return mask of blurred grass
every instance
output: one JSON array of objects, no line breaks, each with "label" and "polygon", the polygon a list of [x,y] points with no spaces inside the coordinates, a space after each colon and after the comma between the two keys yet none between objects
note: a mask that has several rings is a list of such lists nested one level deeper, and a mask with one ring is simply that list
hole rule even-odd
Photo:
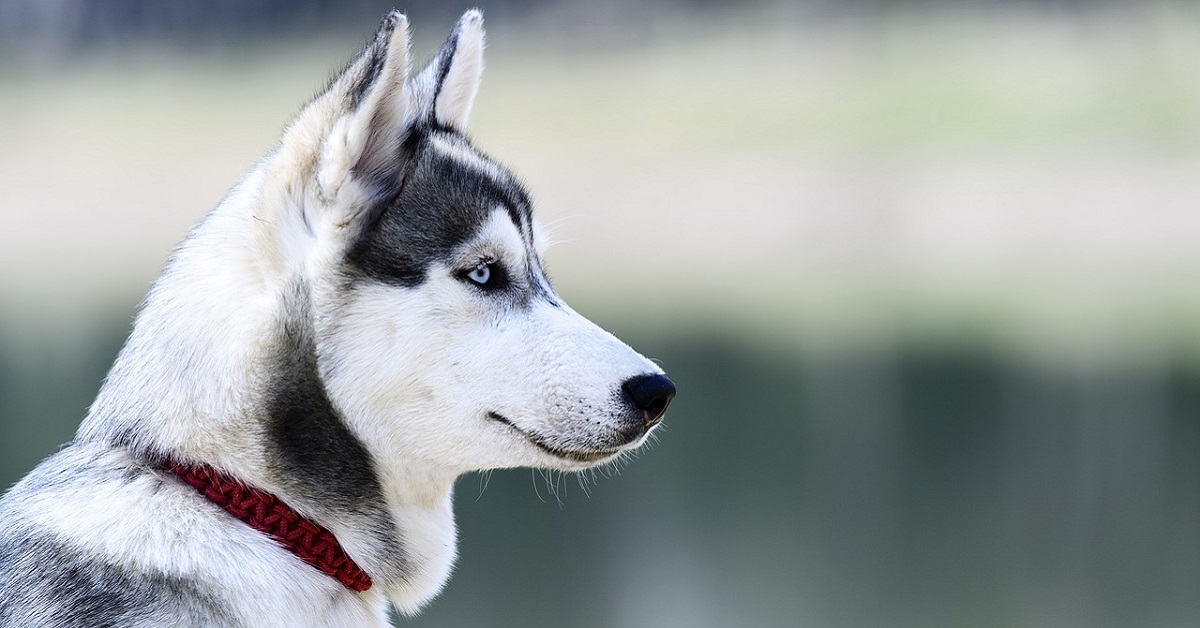
[{"label": "blurred grass", "polygon": [[[664,20],[647,40],[598,51],[526,35],[502,21],[495,25],[474,129],[478,142],[527,178],[553,234],[567,242],[550,253],[564,290],[602,306],[616,293],[658,312],[706,317],[753,334],[765,327],[810,340],[881,333],[925,337],[948,326],[960,337],[1001,346],[1044,347],[1048,338],[1078,352],[1147,342],[1174,346],[1197,335],[1200,303],[1191,287],[1200,266],[1194,205],[1200,198],[1199,20],[1188,5],[1163,4],[1154,9],[1053,14],[1010,9],[895,11],[870,20],[805,23],[796,18],[767,23],[763,17]],[[27,303],[135,299],[181,234],[271,145],[284,122],[355,46],[349,37],[181,52],[134,48],[47,71],[12,68],[0,73],[0,186],[0,289]]]}]

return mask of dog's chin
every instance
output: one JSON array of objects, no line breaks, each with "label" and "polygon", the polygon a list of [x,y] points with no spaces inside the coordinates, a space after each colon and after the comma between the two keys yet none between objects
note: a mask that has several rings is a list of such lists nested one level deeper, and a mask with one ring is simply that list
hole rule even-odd
[{"label": "dog's chin", "polygon": [[625,452],[635,449],[647,438],[645,433],[629,442],[612,448],[568,448],[550,444],[546,438],[520,428],[505,416],[495,412],[487,412],[487,418],[506,426],[542,452],[552,458],[550,464],[538,465],[571,470],[578,470],[600,465],[615,459]]}]

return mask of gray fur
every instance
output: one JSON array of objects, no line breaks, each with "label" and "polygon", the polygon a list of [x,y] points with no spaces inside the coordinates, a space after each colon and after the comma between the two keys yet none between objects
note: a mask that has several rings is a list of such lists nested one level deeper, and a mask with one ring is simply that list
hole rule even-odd
[{"label": "gray fur", "polygon": [[379,548],[390,556],[391,578],[404,579],[407,568],[401,532],[383,507],[385,501],[372,457],[358,438],[349,431],[340,415],[330,402],[319,374],[306,286],[296,282],[289,320],[282,321],[267,402],[263,412],[265,417],[268,465],[274,480],[313,509],[323,512],[329,518],[353,519],[354,527],[371,532]]},{"label": "gray fur", "polygon": [[71,539],[42,530],[28,520],[29,509],[58,505],[70,508],[72,503],[53,504],[71,494],[73,489],[82,490],[100,484],[141,485],[143,492],[158,493],[166,479],[149,465],[127,458],[103,456],[98,449],[71,447],[47,459],[4,496],[4,508],[0,508],[0,626],[70,628],[188,626],[237,626],[221,601],[208,594],[202,584],[161,573],[131,571],[117,563],[117,558],[93,555],[72,544]]},{"label": "gray fur", "polygon": [[81,556],[79,552],[60,542],[46,538],[31,537],[18,540],[0,550],[13,559],[0,558],[5,573],[0,576],[0,625],[31,627],[41,626],[62,628],[155,627],[167,625],[206,626],[230,626],[236,624],[218,601],[205,594],[203,589],[183,579],[144,573],[130,573],[118,566]]}]

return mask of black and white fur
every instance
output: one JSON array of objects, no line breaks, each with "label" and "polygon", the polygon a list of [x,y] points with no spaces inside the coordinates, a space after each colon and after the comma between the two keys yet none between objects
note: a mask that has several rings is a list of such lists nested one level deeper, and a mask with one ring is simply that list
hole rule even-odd
[{"label": "black and white fur", "polygon": [[[541,266],[544,237],[533,220],[528,195],[509,172],[475,149],[464,134],[482,70],[482,16],[470,10],[424,69],[410,77],[408,21],[398,12],[386,16],[374,40],[291,123],[276,146],[183,241],[145,299],[132,331],[74,441],[15,485],[0,502],[0,626],[364,626],[385,624],[387,602],[413,613],[437,594],[448,577],[457,550],[450,492],[457,477],[466,472],[518,465],[577,471],[611,460],[643,443],[675,391],[658,367],[570,309],[556,294]],[[153,461],[161,455],[207,464],[268,491],[334,532],[348,553],[375,581],[370,591],[356,594],[210,503]]]}]

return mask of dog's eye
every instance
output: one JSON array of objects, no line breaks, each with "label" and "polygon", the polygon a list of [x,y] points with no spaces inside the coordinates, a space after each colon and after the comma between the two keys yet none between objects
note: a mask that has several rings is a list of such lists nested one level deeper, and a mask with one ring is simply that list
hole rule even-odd
[{"label": "dog's eye", "polygon": [[489,264],[481,263],[467,273],[467,278],[480,285],[487,285],[490,281],[492,272]]},{"label": "dog's eye", "polygon": [[473,267],[459,272],[458,275],[461,280],[469,282],[482,290],[491,291],[503,288],[507,285],[507,278],[503,266],[492,260],[482,260]]}]

